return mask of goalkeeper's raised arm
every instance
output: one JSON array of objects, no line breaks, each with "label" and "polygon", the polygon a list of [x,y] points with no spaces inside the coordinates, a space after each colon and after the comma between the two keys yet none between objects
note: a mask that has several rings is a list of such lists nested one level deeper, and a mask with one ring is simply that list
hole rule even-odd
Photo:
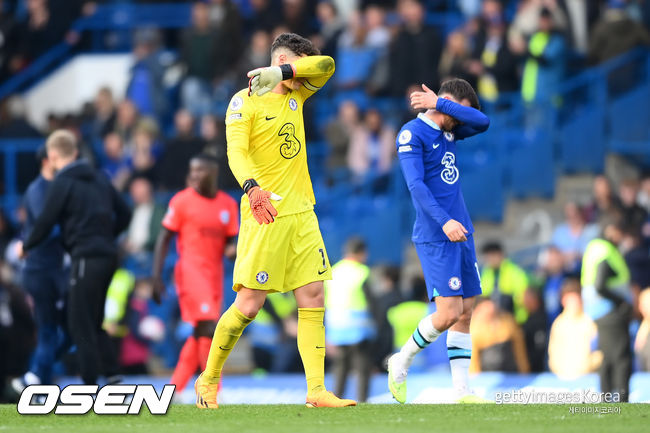
[{"label": "goalkeeper's raised arm", "polygon": [[[304,124],[302,117],[302,105],[312,95],[322,87],[333,74],[335,69],[334,60],[328,56],[322,56],[309,40],[293,34],[285,34],[278,36],[271,48],[271,66],[256,69],[249,72],[249,87],[237,93],[231,101],[226,117],[227,150],[230,168],[249,198],[252,214],[259,223],[271,223],[282,209],[283,213],[308,210],[313,206],[314,198],[311,184],[296,183],[294,179],[304,179],[308,177],[306,162]],[[284,196],[283,203],[271,204],[269,200],[277,200]],[[296,176],[287,176],[291,171]]]},{"label": "goalkeeper's raised arm", "polygon": [[262,95],[270,91],[274,88],[281,82],[287,80],[296,80],[301,83],[304,88],[300,90],[304,93],[307,90],[307,98],[310,93],[318,91],[328,80],[333,74],[335,70],[335,64],[334,59],[328,56],[316,55],[302,57],[292,63],[285,63],[253,70],[248,73],[249,80],[249,94],[253,94]]}]

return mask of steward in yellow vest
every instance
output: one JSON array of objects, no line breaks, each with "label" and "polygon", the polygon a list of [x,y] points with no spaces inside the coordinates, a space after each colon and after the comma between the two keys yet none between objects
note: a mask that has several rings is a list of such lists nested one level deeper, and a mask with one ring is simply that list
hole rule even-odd
[{"label": "steward in yellow vest", "polygon": [[356,368],[358,375],[358,401],[365,401],[367,397],[376,329],[371,307],[372,299],[367,282],[371,270],[365,264],[367,257],[367,249],[364,240],[355,237],[348,240],[345,249],[345,257],[332,267],[332,281],[325,281],[325,317],[326,339],[329,344],[336,346],[334,369],[336,384],[335,393],[343,396],[348,373],[352,368]]},{"label": "steward in yellow vest", "polygon": [[611,393],[622,402],[628,401],[629,385],[632,369],[631,339],[629,329],[632,310],[631,306],[630,275],[628,267],[618,248],[625,229],[622,224],[609,222],[604,227],[602,239],[594,239],[587,245],[583,256],[581,273],[582,295],[585,313],[595,321],[598,334],[598,348],[603,354],[603,360],[599,372],[601,393]]},{"label": "steward in yellow vest", "polygon": [[522,324],[527,320],[528,314],[524,306],[524,295],[529,283],[528,278],[524,270],[504,256],[503,247],[497,243],[489,243],[484,246],[482,250],[484,257],[485,265],[481,271],[481,280],[482,296],[492,298],[497,307],[513,314],[517,323]]}]

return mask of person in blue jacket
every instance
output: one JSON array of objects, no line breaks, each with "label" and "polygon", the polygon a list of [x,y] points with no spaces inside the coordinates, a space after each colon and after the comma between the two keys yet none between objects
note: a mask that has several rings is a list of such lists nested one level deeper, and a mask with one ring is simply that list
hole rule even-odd
[{"label": "person in blue jacket", "polygon": [[[34,316],[37,326],[37,343],[28,372],[12,381],[12,387],[20,393],[24,387],[31,384],[52,384],[52,372],[55,362],[69,347],[69,339],[65,322],[65,303],[68,273],[64,265],[64,250],[61,239],[61,232],[58,224],[51,231],[48,237],[31,252],[25,259],[22,271],[22,285],[31,296],[34,302]],[[24,232],[25,238],[30,234],[36,219],[43,211],[45,204],[45,198],[55,174],[54,168],[48,160],[46,150],[44,146],[37,150],[36,157],[41,167],[39,176],[31,182],[23,197],[27,216]]]}]

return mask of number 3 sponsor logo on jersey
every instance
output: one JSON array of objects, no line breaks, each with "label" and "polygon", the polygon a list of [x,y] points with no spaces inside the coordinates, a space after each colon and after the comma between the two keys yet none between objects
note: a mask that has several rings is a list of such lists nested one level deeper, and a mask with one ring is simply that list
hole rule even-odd
[{"label": "number 3 sponsor logo on jersey", "polygon": [[280,137],[284,136],[284,143],[280,146],[280,150],[281,156],[287,159],[291,159],[295,157],[299,153],[301,149],[301,145],[300,141],[296,138],[295,133],[295,126],[291,123],[287,122],[280,129],[278,133]]},{"label": "number 3 sponsor logo on jersey", "polygon": [[455,155],[451,152],[446,152],[441,160],[441,164],[445,167],[441,173],[441,177],[444,182],[448,184],[454,184],[458,180],[459,176],[459,172],[455,164]]}]

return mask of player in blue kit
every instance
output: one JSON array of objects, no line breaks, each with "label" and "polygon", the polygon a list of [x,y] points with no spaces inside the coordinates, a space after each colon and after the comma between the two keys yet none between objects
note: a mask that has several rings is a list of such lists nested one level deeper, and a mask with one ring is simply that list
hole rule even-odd
[{"label": "player in blue kit", "polygon": [[461,79],[453,79],[443,83],[437,95],[423,84],[422,90],[411,94],[411,104],[413,109],[427,109],[402,127],[396,142],[401,167],[417,213],[412,238],[423,269],[429,299],[436,302],[436,312],[422,319],[413,334],[398,353],[394,354],[388,361],[388,375],[389,389],[396,400],[401,403],[406,402],[406,381],[408,370],[416,354],[448,330],[447,343],[453,385],[458,402],[467,403],[488,402],[471,393],[468,384],[468,373],[471,355],[470,321],[475,297],[481,294],[480,279],[473,238],[473,227],[463,197],[459,180],[460,173],[456,165],[456,142],[486,131],[490,120],[481,112],[477,95],[469,83]]}]

